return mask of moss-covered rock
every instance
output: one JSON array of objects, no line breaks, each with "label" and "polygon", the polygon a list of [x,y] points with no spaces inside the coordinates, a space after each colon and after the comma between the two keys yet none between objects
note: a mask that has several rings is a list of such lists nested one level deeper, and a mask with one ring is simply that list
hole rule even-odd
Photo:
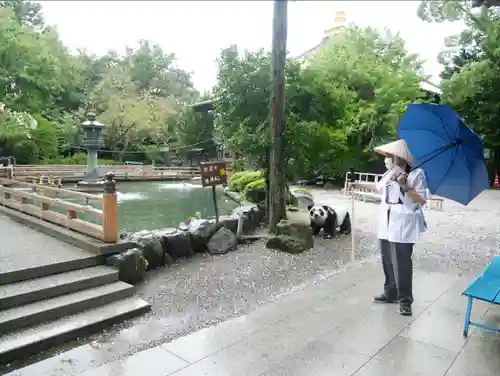
[{"label": "moss-covered rock", "polygon": [[289,253],[293,254],[297,254],[302,252],[308,248],[304,248],[304,243],[298,239],[294,237],[279,235],[273,235],[268,237],[266,245],[267,248],[272,249],[278,250]]},{"label": "moss-covered rock", "polygon": [[142,250],[135,248],[107,257],[105,264],[119,270],[119,279],[124,282],[132,284],[136,284],[144,279],[146,271],[148,265],[147,260],[143,257]]},{"label": "moss-covered rock", "polygon": [[314,241],[311,230],[308,223],[291,221],[289,220],[283,220],[278,223],[276,235],[270,235],[266,244],[267,248],[276,249],[293,254],[300,253],[314,246]]},{"label": "moss-covered rock", "polygon": [[265,179],[261,178],[248,183],[244,188],[243,194],[246,200],[250,202],[257,203],[264,202],[266,198],[266,194]]}]

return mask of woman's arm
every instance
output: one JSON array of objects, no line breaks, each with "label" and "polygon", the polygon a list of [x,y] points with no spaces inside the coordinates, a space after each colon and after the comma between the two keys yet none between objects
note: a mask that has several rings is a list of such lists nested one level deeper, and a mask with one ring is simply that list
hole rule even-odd
[{"label": "woman's arm", "polygon": [[425,205],[427,201],[423,198],[420,195],[415,189],[409,188],[409,190],[407,192],[408,195],[410,199],[411,199],[415,202],[421,205]]},{"label": "woman's arm", "polygon": [[407,176],[402,177],[398,177],[397,182],[401,187],[407,194],[410,199],[416,203],[421,205],[425,205],[428,199],[427,194],[427,187],[424,173],[420,169],[416,174],[412,181],[408,181]]}]

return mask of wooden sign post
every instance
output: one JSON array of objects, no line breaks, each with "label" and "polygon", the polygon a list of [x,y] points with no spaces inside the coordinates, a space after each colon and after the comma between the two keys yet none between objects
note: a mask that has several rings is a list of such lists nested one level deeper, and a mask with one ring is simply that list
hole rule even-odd
[{"label": "wooden sign post", "polygon": [[215,214],[216,220],[216,224],[220,223],[219,222],[219,212],[216,193],[216,186],[219,185],[227,184],[226,163],[221,161],[214,162],[201,162],[200,167],[202,187],[212,187],[212,191]]}]

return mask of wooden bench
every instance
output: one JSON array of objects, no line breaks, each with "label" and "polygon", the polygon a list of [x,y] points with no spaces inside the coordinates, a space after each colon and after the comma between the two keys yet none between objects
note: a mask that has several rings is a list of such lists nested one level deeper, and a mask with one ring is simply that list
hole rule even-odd
[{"label": "wooden bench", "polygon": [[427,202],[425,206],[425,208],[430,210],[434,209],[443,210],[443,206],[444,198],[437,196],[431,196],[431,197]]}]

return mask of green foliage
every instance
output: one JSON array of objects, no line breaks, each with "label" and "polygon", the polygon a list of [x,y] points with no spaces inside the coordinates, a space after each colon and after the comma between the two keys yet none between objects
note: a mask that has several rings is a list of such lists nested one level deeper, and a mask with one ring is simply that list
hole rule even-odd
[{"label": "green foliage", "polygon": [[423,0],[420,5],[420,16],[430,22],[437,22],[461,20],[468,27],[460,34],[446,38],[446,48],[441,54],[441,62],[444,66],[442,86],[442,101],[452,106],[476,132],[483,136],[485,147],[492,149],[497,167],[500,154],[500,130],[498,126],[500,119],[500,104],[497,99],[500,88],[500,68],[497,64],[500,60],[500,51],[498,47],[500,38],[500,10],[496,7],[489,8],[480,13],[472,12],[469,2],[444,0],[437,1]]},{"label": "green foliage", "polygon": [[244,197],[247,201],[255,203],[261,203],[265,201],[267,193],[265,183],[265,178],[260,178],[252,181],[245,185],[243,191]]},{"label": "green foliage", "polygon": [[[421,69],[421,63],[417,56],[408,53],[401,38],[388,32],[380,33],[373,29],[353,27],[329,42],[304,65],[292,60],[287,62],[286,77],[286,113],[285,142],[286,172],[289,179],[308,178],[322,174],[330,176],[343,175],[352,164],[361,167],[376,156],[370,152],[372,147],[395,137],[395,127],[409,103],[423,100],[419,86]],[[243,158],[260,168],[266,168],[269,153],[270,77],[271,56],[265,51],[239,53],[236,45],[223,50],[218,60],[218,82],[214,89],[215,105],[215,134],[226,147],[235,151],[237,159]]]},{"label": "green foliage", "polygon": [[243,192],[246,185],[256,180],[262,179],[263,175],[262,171],[243,171],[241,172],[237,172],[232,175],[229,182],[229,189],[235,191],[239,192]]},{"label": "green foliage", "polygon": [[43,161],[47,159],[56,158],[58,155],[59,150],[58,145],[58,128],[51,122],[41,116],[38,114],[33,116],[37,123],[37,127],[33,130],[32,135],[32,139],[34,143],[38,146],[39,150],[38,158]]},{"label": "green foliage", "polygon": [[40,3],[28,1],[20,0],[12,0],[10,1],[0,1],[0,8],[10,9],[13,13],[15,18],[18,23],[27,25],[28,26],[43,27],[44,21]]},{"label": "green foliage", "polygon": [[176,122],[171,125],[177,137],[178,146],[181,146],[180,152],[191,148],[202,149],[211,157],[216,156],[216,148],[213,140],[214,130],[214,121],[212,113],[204,113],[196,112],[190,107],[186,106],[180,113]]},{"label": "green foliage", "polygon": [[177,121],[178,114],[185,104],[197,101],[199,94],[193,87],[190,74],[177,66],[175,56],[162,50],[160,46],[147,41],[141,41],[136,49],[128,48],[122,56],[113,51],[103,56],[93,56],[84,51],[73,54],[63,45],[55,29],[44,25],[41,5],[30,1],[0,1],[0,87],[0,104],[19,117],[23,114],[34,114],[39,127],[31,129],[29,122],[21,121],[23,129],[13,131],[13,116],[0,116],[0,147],[3,153],[11,153],[16,139],[30,139],[39,147],[38,162],[74,153],[80,147],[83,139],[79,125],[84,119],[84,112],[92,107],[106,127],[103,149],[113,150],[112,157],[121,160],[131,151],[145,159],[161,161],[159,154],[152,151],[167,143],[169,136],[169,124]]},{"label": "green foliage", "polygon": [[163,164],[164,162],[163,158],[162,153],[159,148],[152,146],[151,147],[147,147],[144,154],[146,159],[148,163],[152,163],[153,162],[156,164]]},{"label": "green foliage", "polygon": [[[64,165],[86,165],[87,161],[87,153],[78,153],[70,157],[60,158],[48,159],[43,162],[47,164]],[[105,159],[99,159],[98,162],[99,165],[111,165],[119,163],[113,160]]]},{"label": "green foliage", "polygon": [[16,158],[16,163],[23,164],[35,164],[38,159],[39,149],[37,145],[31,140],[23,140],[15,143],[12,147],[11,155]]}]

